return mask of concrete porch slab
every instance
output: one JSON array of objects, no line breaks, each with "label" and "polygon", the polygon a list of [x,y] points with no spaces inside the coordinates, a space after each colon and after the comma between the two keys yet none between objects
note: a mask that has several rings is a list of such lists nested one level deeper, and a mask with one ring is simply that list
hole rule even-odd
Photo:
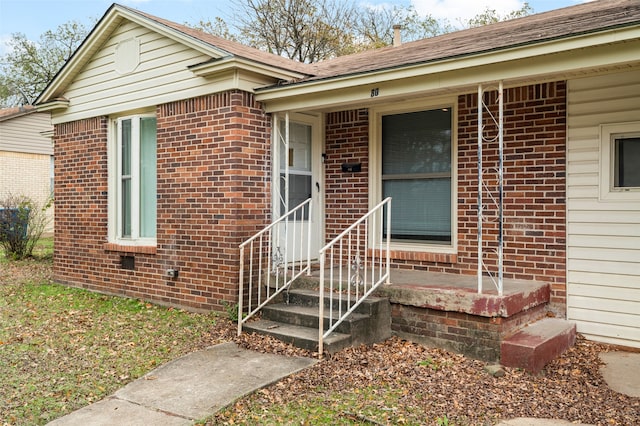
[{"label": "concrete porch slab", "polygon": [[[506,279],[503,283],[503,294],[499,295],[490,278],[484,277],[482,294],[478,293],[477,276],[398,269],[391,269],[390,284],[379,286],[374,295],[389,300],[391,308],[391,328],[393,333],[402,338],[464,354],[480,360],[496,362],[500,360],[500,347],[502,340],[515,333],[523,327],[546,316],[550,298],[551,288],[549,284],[532,281]],[[294,285],[301,288],[317,288],[319,281],[319,270],[314,270],[311,277],[298,278]],[[346,268],[342,272],[334,270],[332,275],[348,282],[349,272]],[[330,276],[330,271],[325,271],[325,276]]]},{"label": "concrete porch slab", "polygon": [[503,280],[503,294],[499,296],[494,284],[489,277],[484,277],[482,294],[478,293],[477,286],[477,277],[473,275],[465,275],[394,269],[391,273],[391,284],[380,287],[376,295],[383,297],[388,297],[392,303],[451,312],[458,312],[485,317],[509,317],[537,306],[548,303],[550,299],[550,284],[524,280]]}]

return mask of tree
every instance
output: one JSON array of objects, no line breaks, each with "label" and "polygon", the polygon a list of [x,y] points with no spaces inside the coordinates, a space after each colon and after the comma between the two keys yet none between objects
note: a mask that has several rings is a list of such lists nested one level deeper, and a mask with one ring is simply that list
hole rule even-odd
[{"label": "tree", "polygon": [[58,27],[55,31],[49,30],[41,35],[38,43],[31,41],[22,33],[14,33],[9,43],[11,50],[2,59],[0,79],[0,102],[3,107],[25,104],[32,104],[38,96],[82,42],[88,33],[87,27],[73,20]]},{"label": "tree", "polygon": [[187,22],[183,24],[192,28],[223,38],[227,40],[241,42],[237,36],[230,30],[228,25],[222,18],[218,17],[214,17],[213,23],[212,21],[201,20],[196,24],[191,24]]},{"label": "tree", "polygon": [[241,42],[266,51],[300,61],[310,63],[364,50],[386,46],[393,42],[393,25],[398,24],[402,26],[405,40],[414,40],[444,33],[450,31],[452,27],[429,16],[421,17],[413,6],[403,7],[368,7],[358,10],[355,2],[336,0],[237,0],[236,9],[240,11],[231,23],[232,31],[224,20],[216,16],[213,22],[201,20],[191,27],[225,38]]},{"label": "tree", "polygon": [[485,11],[479,14],[465,22],[465,27],[473,28],[498,22],[523,17],[533,13],[533,8],[526,1],[521,8],[501,16],[495,9],[486,8]]},{"label": "tree", "polygon": [[354,43],[350,26],[354,13],[353,3],[336,0],[246,0],[237,4],[240,13],[236,18],[241,40],[250,45],[269,52],[303,62],[311,63],[350,52],[350,48]]},{"label": "tree", "polygon": [[354,50],[364,50],[392,45],[394,36],[393,25],[400,25],[402,30],[402,37],[404,41],[411,41],[431,37],[452,31],[452,27],[445,21],[439,21],[429,15],[421,17],[412,4],[406,8],[397,6],[379,8],[369,7],[359,12],[353,26],[355,38],[362,43]]},{"label": "tree", "polygon": [[[262,50],[303,62],[311,63],[350,53],[392,45],[394,36],[393,25],[401,25],[403,41],[411,41],[447,33],[457,29],[448,20],[419,15],[414,6],[401,7],[396,5],[389,7],[359,6],[352,0],[234,0],[238,12],[229,24],[217,16],[213,21],[201,21],[193,27],[227,39],[235,40]],[[468,28],[528,15],[534,11],[526,2],[521,9],[502,15],[489,8],[467,21],[460,21],[461,27]]]}]

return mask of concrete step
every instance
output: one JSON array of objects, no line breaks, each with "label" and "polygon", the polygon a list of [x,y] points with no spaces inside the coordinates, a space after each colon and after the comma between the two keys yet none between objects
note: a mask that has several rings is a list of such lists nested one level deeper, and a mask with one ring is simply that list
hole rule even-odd
[{"label": "concrete step", "polygon": [[[243,329],[247,332],[254,332],[259,334],[272,336],[284,342],[292,344],[297,347],[312,351],[318,351],[318,329],[268,320],[261,319],[256,321],[250,321],[244,325]],[[331,354],[335,353],[351,345],[352,341],[351,336],[348,334],[333,332],[323,340],[324,350]]]},{"label": "concrete step", "polygon": [[[319,291],[314,289],[296,288],[288,291],[288,303],[292,304],[317,307],[319,304]],[[378,311],[380,303],[383,305],[388,303],[388,299],[384,298],[370,296],[357,307],[355,312],[369,315],[374,314]],[[340,299],[338,294],[335,294],[333,303],[336,310],[340,303],[343,311],[348,310],[350,306],[352,306],[355,300],[351,299],[346,295],[342,294]],[[324,306],[328,307],[330,302],[329,297],[325,295]]]},{"label": "concrete step", "polygon": [[[283,295],[281,302],[265,306],[262,310],[262,320],[250,322],[243,327],[247,331],[269,335],[302,348],[314,351],[318,350],[319,302],[319,296],[318,291],[303,289],[293,289]],[[371,297],[360,304],[354,312],[344,319],[329,337],[324,339],[323,346],[328,353],[333,353],[351,345],[370,344],[384,340],[391,336],[391,311],[388,299]],[[329,329],[329,318],[328,299],[324,311],[324,330]],[[331,315],[335,320],[340,319],[337,310],[338,303],[334,301],[334,309]],[[342,313],[347,311],[347,303],[342,303]]]},{"label": "concrete step", "polygon": [[[319,313],[318,306],[279,303],[265,306],[262,311],[262,319],[288,324],[312,328],[317,330],[319,325]],[[354,312],[345,319],[338,327],[335,331],[340,333],[351,334],[358,331],[359,325],[362,326],[369,320],[370,316],[365,314]],[[324,321],[323,323],[325,331],[329,328],[330,318],[331,316],[334,321],[339,319],[339,312],[335,309],[330,316],[330,310],[325,307],[323,317]]]},{"label": "concrete step", "polygon": [[576,324],[566,320],[554,318],[544,318],[522,329],[501,342],[501,356],[500,363],[507,367],[522,368],[532,373],[539,373],[547,363],[560,355],[575,343],[576,335]]}]

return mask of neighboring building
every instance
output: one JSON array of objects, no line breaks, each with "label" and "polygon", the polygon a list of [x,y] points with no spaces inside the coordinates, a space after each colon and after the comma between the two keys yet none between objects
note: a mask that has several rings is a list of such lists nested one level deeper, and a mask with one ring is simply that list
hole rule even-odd
[{"label": "neighboring building", "polygon": [[[477,212],[479,91],[488,109],[498,116],[497,87],[504,85],[504,279],[547,283],[546,309],[578,323],[578,331],[593,339],[640,348],[640,55],[640,3],[634,0],[599,1],[312,64],[301,64],[225,40],[119,5],[113,5],[38,100],[38,110],[50,112],[55,126],[56,280],[70,285],[199,310],[221,310],[238,299],[239,244],[264,227],[280,212],[280,186],[272,181],[288,175],[291,188],[301,189],[291,200],[312,196],[313,253],[386,196],[393,196],[391,258],[393,268],[464,275],[477,273],[478,237]],[[393,329],[405,335],[427,335],[435,330],[419,318],[437,318],[431,307],[408,305],[393,299]],[[495,181],[500,155],[497,143],[489,140],[481,154],[488,181]],[[487,251],[495,247],[496,224],[488,223],[484,245]],[[461,324],[475,313],[464,311],[441,324]],[[512,317],[518,323],[544,314],[542,309]],[[490,139],[497,133],[485,112],[482,123]],[[440,334],[469,346],[476,341],[451,335],[463,330]],[[287,153],[280,149],[281,132],[292,139]],[[499,321],[484,320],[475,336]],[[167,277],[167,269],[179,270],[179,277]],[[290,131],[281,131],[288,115]]]},{"label": "neighboring building", "polygon": [[[21,106],[23,107],[8,108],[0,110],[0,200],[4,199],[9,195],[26,195],[43,207],[53,194],[53,146],[52,142],[53,130],[50,113],[39,112],[32,106]],[[53,206],[46,211],[50,221],[45,233],[53,233],[53,225],[54,210]]]}]

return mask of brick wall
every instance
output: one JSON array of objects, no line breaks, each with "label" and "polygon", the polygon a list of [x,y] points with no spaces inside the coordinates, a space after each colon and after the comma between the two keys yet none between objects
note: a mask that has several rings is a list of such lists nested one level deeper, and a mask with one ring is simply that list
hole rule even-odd
[{"label": "brick wall", "polygon": [[[168,305],[186,307],[196,310],[224,310],[224,302],[233,303],[237,300],[238,262],[238,244],[269,221],[270,201],[269,173],[270,167],[270,122],[252,96],[246,92],[234,91],[157,106],[157,156],[158,160],[157,247],[128,248],[107,243],[107,118],[95,118],[56,126],[56,248],[54,264],[55,278],[61,282],[102,292],[149,300]],[[121,262],[123,256],[134,257],[135,270],[122,269]],[[179,278],[172,279],[165,276],[165,271],[170,268],[179,270]]]},{"label": "brick wall", "polygon": [[[326,120],[325,139],[325,151],[326,155],[325,168],[325,214],[326,220],[325,224],[327,242],[332,239],[368,211],[368,177],[369,169],[368,165],[369,157],[368,136],[369,132],[368,109],[337,112],[328,114]],[[361,163],[361,172],[354,173],[341,171],[342,163]]]},{"label": "brick wall", "polygon": [[535,321],[544,316],[546,307],[542,304],[509,317],[486,317],[460,312],[437,310],[424,307],[418,307],[399,304],[392,304],[392,330],[398,336],[430,346],[439,347],[467,355],[480,360],[495,362],[500,360],[500,348],[502,340],[527,324]]},{"label": "brick wall", "polygon": [[[556,311],[565,311],[565,245],[566,241],[565,210],[566,87],[564,82],[553,82],[505,90],[504,106],[504,277],[508,278],[543,281],[552,285],[551,301]],[[367,183],[368,173],[368,118],[366,109],[328,114],[326,130],[327,175],[326,210],[327,239],[338,234],[348,223],[366,212],[368,207]],[[464,274],[476,274],[477,268],[477,94],[458,96],[458,254],[392,251],[392,262],[395,267]],[[488,169],[497,167],[499,144],[491,142],[483,146],[484,167]],[[484,224],[484,251],[488,252],[497,246],[497,226],[494,221]],[[355,162],[362,161],[362,173],[348,174],[340,173],[340,164],[351,159]],[[497,117],[495,93],[488,93],[485,101]],[[494,171],[485,175],[487,182],[496,182]],[[486,121],[486,132],[491,135],[496,130]],[[495,264],[495,257],[488,256],[486,262],[490,265]],[[486,216],[496,212],[495,208],[488,208]]]},{"label": "brick wall", "polygon": [[[16,196],[24,195],[30,198],[40,206],[44,206],[49,201],[51,194],[51,156],[46,154],[21,153],[17,152],[0,151],[0,201],[11,195]],[[53,232],[53,222],[54,208],[52,205],[46,212],[48,224],[44,232],[49,233]]]},{"label": "brick wall", "polygon": [[[223,309],[222,300],[234,303],[237,297],[237,244],[269,222],[270,200],[270,121],[250,94],[237,91],[160,105],[157,109],[158,127],[158,222],[157,247],[133,250],[107,244],[107,118],[95,118],[56,126],[56,239],[55,272],[59,281],[96,290],[198,309]],[[552,283],[552,302],[564,309],[565,293],[565,83],[557,82],[507,90],[505,97],[505,277],[537,280]],[[368,210],[369,115],[366,109],[329,113],[326,118],[326,238],[330,239]],[[458,253],[454,255],[438,253],[393,252],[394,266],[441,272],[471,274],[476,272],[476,190],[477,186],[476,147],[476,95],[463,95],[458,97]],[[497,144],[487,144],[484,149],[485,165],[490,168],[497,158]],[[495,225],[486,224],[486,249],[495,246]],[[341,163],[362,163],[361,173],[342,173]],[[121,268],[122,255],[135,257],[135,271]],[[179,279],[168,279],[163,274],[168,267],[180,270]]]},{"label": "brick wall", "polygon": [[55,214],[56,227],[55,232],[54,275],[60,282],[116,293],[118,289],[109,289],[109,276],[101,277],[101,273],[110,267],[114,259],[105,259],[102,244],[106,243],[107,227],[107,164],[106,149],[107,119],[102,117],[56,125],[54,150],[55,160],[54,194],[56,207]]}]

